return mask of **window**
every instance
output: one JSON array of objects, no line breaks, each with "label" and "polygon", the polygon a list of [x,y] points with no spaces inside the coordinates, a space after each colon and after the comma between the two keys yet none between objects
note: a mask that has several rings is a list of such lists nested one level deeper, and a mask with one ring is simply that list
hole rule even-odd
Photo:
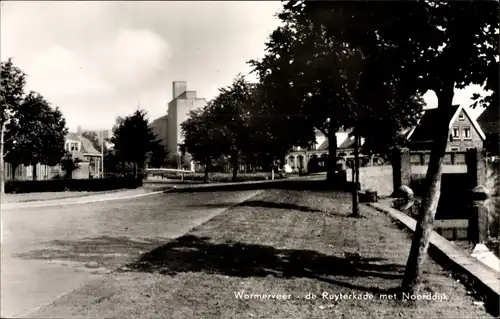
[{"label": "window", "polygon": [[471,139],[471,134],[470,127],[464,127],[463,130],[463,135],[464,139]]},{"label": "window", "polygon": [[453,151],[459,151],[459,148],[457,147],[451,147],[450,150]]},{"label": "window", "polygon": [[453,139],[457,139],[460,138],[460,129],[458,127],[454,127],[453,130],[453,136],[452,134]]},{"label": "window", "polygon": [[68,151],[79,151],[79,142],[66,142],[65,149]]},{"label": "window", "polygon": [[459,115],[458,119],[462,121],[465,119],[463,112],[462,111]]}]

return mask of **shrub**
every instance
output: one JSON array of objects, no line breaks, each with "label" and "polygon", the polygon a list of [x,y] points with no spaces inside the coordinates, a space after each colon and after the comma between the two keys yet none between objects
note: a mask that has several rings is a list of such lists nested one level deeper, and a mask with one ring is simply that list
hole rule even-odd
[{"label": "shrub", "polygon": [[112,177],[100,179],[58,179],[34,181],[7,181],[5,185],[5,193],[21,193],[44,192],[80,191],[101,191],[128,188],[136,188],[142,186],[142,176],[135,178],[132,176],[128,176],[124,177]]},{"label": "shrub", "polygon": [[[271,180],[271,174],[266,172],[261,172],[259,173],[242,173],[237,175],[237,182],[254,181]],[[209,173],[209,181],[217,183],[225,183],[232,182],[232,173]],[[184,181],[204,181],[204,173],[189,173],[184,175]],[[163,175],[165,178],[179,180],[181,179],[181,173],[167,173]],[[285,174],[277,173],[275,175],[275,179],[281,179],[285,177]]]}]

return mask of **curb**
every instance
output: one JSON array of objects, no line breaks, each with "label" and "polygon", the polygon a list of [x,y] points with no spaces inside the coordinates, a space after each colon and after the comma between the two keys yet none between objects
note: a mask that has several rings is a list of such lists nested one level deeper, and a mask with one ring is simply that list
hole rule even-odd
[{"label": "curb", "polygon": [[[466,254],[443,237],[433,231],[431,235],[429,247],[429,255],[437,262],[443,266],[465,276],[467,282],[471,284],[480,296],[484,296],[485,305],[487,310],[495,316],[499,316],[500,286],[500,273],[488,267],[478,260]],[[385,213],[414,232],[416,227],[416,222],[413,218],[385,205],[378,203],[370,203],[367,205]]]},{"label": "curb", "polygon": [[112,190],[99,192],[96,194],[91,192],[87,192],[83,194],[71,196],[72,195],[59,197],[58,198],[48,199],[31,199],[16,201],[8,202],[2,204],[20,204],[45,201],[51,201],[68,199],[75,198],[79,198],[98,195],[102,195],[111,193],[115,193],[126,190],[130,190],[128,189],[115,189],[117,190]]},{"label": "curb", "polygon": [[258,186],[263,185],[274,185],[279,183],[283,183],[289,179],[279,179],[277,180],[272,180],[254,181],[246,182],[224,183],[198,184],[178,184],[173,187],[175,188],[174,192],[200,191],[207,190],[221,190],[225,189],[230,190],[238,190],[242,188],[249,187],[256,185]]},{"label": "curb", "polygon": [[28,204],[18,203],[10,203],[2,204],[2,209],[9,210],[17,209],[34,208],[40,208],[71,205],[95,203],[111,201],[119,200],[123,200],[143,197],[156,195],[166,193],[176,189],[176,186],[163,190],[132,195],[117,197],[108,198],[90,199],[84,199],[93,195],[78,197],[63,198],[67,200],[75,198],[77,199],[85,198],[82,200],[67,202],[62,202],[58,199],[54,200],[38,201],[42,203],[30,202]]}]

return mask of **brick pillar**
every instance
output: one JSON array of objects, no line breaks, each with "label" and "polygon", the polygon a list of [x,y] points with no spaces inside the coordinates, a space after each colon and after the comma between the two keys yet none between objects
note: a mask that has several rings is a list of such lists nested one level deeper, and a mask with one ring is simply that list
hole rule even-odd
[{"label": "brick pillar", "polygon": [[483,151],[474,148],[467,151],[466,156],[467,173],[471,189],[471,197],[472,201],[470,205],[469,214],[468,239],[475,244],[482,243],[487,239],[488,233],[488,218],[489,210],[487,202],[488,200],[488,191],[485,186],[486,180],[486,163]]},{"label": "brick pillar", "polygon": [[468,238],[472,243],[477,244],[483,243],[487,240],[488,236],[488,217],[489,211],[488,206],[486,200],[473,200],[469,212]]},{"label": "brick pillar", "polygon": [[467,174],[472,188],[479,185],[485,185],[486,181],[486,164],[484,155],[482,150],[478,150],[474,148],[467,151],[466,156]]},{"label": "brick pillar", "polygon": [[393,191],[395,191],[400,187],[404,185],[409,186],[411,181],[411,172],[410,153],[408,148],[402,148],[396,150],[394,154],[392,163],[393,169]]}]

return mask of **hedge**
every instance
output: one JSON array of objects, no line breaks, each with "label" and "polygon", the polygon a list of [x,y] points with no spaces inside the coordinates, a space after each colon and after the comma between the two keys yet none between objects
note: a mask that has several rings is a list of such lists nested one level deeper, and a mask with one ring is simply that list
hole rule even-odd
[{"label": "hedge", "polygon": [[21,193],[44,192],[80,191],[103,191],[126,188],[131,189],[142,186],[143,180],[142,176],[137,178],[128,176],[126,177],[112,177],[100,179],[65,179],[43,180],[34,180],[17,181],[19,180],[7,181],[5,184],[5,193]]},{"label": "hedge", "polygon": [[[237,175],[237,182],[250,181],[254,181],[271,180],[271,173],[263,172],[261,173],[242,173]],[[219,183],[232,182],[232,173],[209,173],[209,181]],[[185,173],[183,179],[186,181],[204,181],[204,173]],[[181,180],[181,173],[164,173],[162,177],[169,179]],[[283,174],[277,173],[275,175],[275,179],[281,179],[285,177]]]}]

